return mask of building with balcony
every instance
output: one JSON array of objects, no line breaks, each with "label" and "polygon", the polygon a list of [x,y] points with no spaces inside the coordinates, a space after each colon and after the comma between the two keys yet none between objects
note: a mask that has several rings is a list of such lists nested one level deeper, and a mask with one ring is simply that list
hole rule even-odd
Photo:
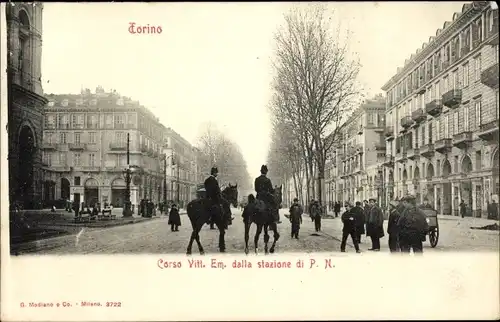
[{"label": "building with balcony", "polygon": [[387,190],[386,199],[397,199],[408,193],[415,194],[421,203],[426,197],[441,214],[458,214],[459,200],[464,200],[468,207],[468,214],[476,216],[485,215],[487,204],[494,195],[499,195],[498,170],[498,122],[499,104],[498,75],[498,10],[492,10],[489,3],[480,1],[464,5],[461,12],[453,15],[452,21],[445,22],[443,27],[414,53],[388,82],[381,88],[387,92],[386,113],[387,129],[385,134],[387,147],[387,160],[384,167],[386,185],[394,188]]},{"label": "building with balcony", "polygon": [[381,178],[381,165],[384,161],[386,145],[384,140],[385,126],[385,99],[381,94],[365,101],[342,126],[339,132],[339,141],[328,161],[326,171],[326,180],[327,199],[329,204],[336,201],[343,202],[348,201],[352,203],[374,197],[382,196],[384,187]]},{"label": "building with balcony", "polygon": [[42,30],[42,21],[43,3],[12,3],[5,6],[7,30],[7,58],[8,140],[9,192],[11,206],[15,204],[20,204],[27,208],[35,208],[42,206],[37,202],[41,199],[42,181],[43,176],[41,162],[42,156],[41,152],[42,138],[43,107],[47,102],[43,95],[41,76]]},{"label": "building with balcony", "polygon": [[[131,185],[131,201],[135,206],[143,199],[149,199],[155,202],[162,201],[165,181],[168,200],[181,201],[188,200],[193,194],[190,189],[195,183],[194,178],[196,168],[191,145],[173,130],[162,125],[152,113],[138,102],[122,96],[114,91],[107,93],[99,86],[93,94],[87,89],[76,95],[46,95],[49,101],[45,109],[42,162],[45,173],[43,188],[43,200],[71,199],[91,205],[97,202],[103,204],[107,202],[116,207],[122,207],[125,197],[125,184],[124,171],[129,164],[139,170],[133,174]],[[127,162],[127,140],[129,140],[129,159]]]}]

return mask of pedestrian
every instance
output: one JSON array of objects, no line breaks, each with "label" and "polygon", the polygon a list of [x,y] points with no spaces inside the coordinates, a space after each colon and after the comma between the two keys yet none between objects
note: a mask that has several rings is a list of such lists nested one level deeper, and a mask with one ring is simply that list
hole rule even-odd
[{"label": "pedestrian", "polygon": [[356,231],[356,236],[358,244],[361,243],[361,235],[365,234],[365,223],[364,210],[363,210],[361,202],[357,201],[354,207],[350,210],[354,218]]},{"label": "pedestrian", "polygon": [[314,201],[311,208],[311,211],[316,232],[320,232],[321,230],[321,219],[322,213],[321,206],[319,202],[320,201]]},{"label": "pedestrian", "polygon": [[[366,233],[368,234],[368,224],[370,213],[370,207],[371,207],[368,201],[369,200],[364,200],[363,203],[363,207],[365,219],[365,225]],[[368,237],[368,235],[366,236]]]},{"label": "pedestrian", "polygon": [[403,198],[401,198],[405,208],[401,214],[397,224],[397,227],[399,231],[399,238],[400,248],[402,253],[409,253],[412,248],[415,255],[423,252],[423,246],[422,242],[429,229],[425,213],[421,209],[416,206],[416,200],[415,196],[410,195]]},{"label": "pedestrian", "polygon": [[466,204],[462,198],[460,205],[459,206],[460,210],[460,214],[462,218],[464,218],[466,214]]},{"label": "pedestrian", "polygon": [[350,235],[353,242],[356,252],[360,253],[357,234],[356,229],[356,224],[355,215],[349,205],[346,205],[346,211],[342,214],[341,219],[343,226],[342,233],[341,248],[341,252],[345,252],[346,245],[347,239]]},{"label": "pedestrian", "polygon": [[302,206],[298,203],[298,198],[294,198],[293,203],[289,209],[291,226],[291,236],[292,240],[294,238],[299,239],[299,234],[300,226],[302,223],[302,218],[303,210]]},{"label": "pedestrian", "polygon": [[170,211],[169,216],[168,224],[171,226],[171,230],[172,232],[177,231],[179,231],[179,226],[181,226],[181,221],[179,211],[176,204],[173,204]]},{"label": "pedestrian", "polygon": [[311,199],[311,200],[308,206],[308,213],[311,219],[311,222],[314,222],[313,211],[314,203],[314,199]]},{"label": "pedestrian", "polygon": [[391,201],[389,204],[390,208],[389,211],[390,213],[388,221],[388,225],[387,232],[389,236],[389,241],[388,241],[390,252],[399,252],[400,248],[399,243],[399,230],[397,224],[401,214],[404,210],[404,204],[401,202]]},{"label": "pedestrian", "polygon": [[375,198],[370,198],[369,201],[370,207],[368,224],[366,234],[371,237],[372,243],[372,247],[368,250],[376,251],[380,251],[380,240],[384,235],[383,223],[384,219],[382,210],[377,206]]},{"label": "pedestrian", "polygon": [[334,206],[334,211],[336,219],[337,218],[340,212],[340,202],[337,201]]},{"label": "pedestrian", "polygon": [[492,196],[491,201],[487,206],[487,218],[489,219],[496,220],[500,219],[498,217],[498,204],[496,200],[496,196]]},{"label": "pedestrian", "polygon": [[78,218],[79,217],[80,207],[78,202],[76,201],[74,201],[73,206],[73,210],[75,213],[75,218]]}]

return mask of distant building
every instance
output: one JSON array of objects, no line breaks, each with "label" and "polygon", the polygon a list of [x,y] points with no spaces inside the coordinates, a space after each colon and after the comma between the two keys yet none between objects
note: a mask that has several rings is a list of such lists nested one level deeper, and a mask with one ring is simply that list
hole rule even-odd
[{"label": "distant building", "polygon": [[486,215],[486,208],[492,197],[500,192],[498,177],[499,154],[498,149],[499,82],[498,65],[498,9],[492,10],[489,2],[479,1],[463,5],[462,13],[454,13],[452,22],[448,21],[411,57],[383,87],[387,93],[386,116],[388,126],[385,132],[387,144],[387,155],[384,174],[386,185],[395,188],[387,191],[386,199],[397,199],[409,193],[417,195],[420,203],[426,197],[441,214],[458,214],[458,205],[462,199],[467,205],[469,214],[476,216]]},{"label": "distant building", "polygon": [[378,198],[382,201],[381,165],[385,156],[385,144],[383,136],[385,125],[385,98],[380,95],[365,101],[342,126],[338,133],[340,137],[339,142],[332,151],[327,164],[326,175],[327,200],[329,205],[336,201],[343,202],[349,201],[352,203],[370,198]]},{"label": "distant building", "polygon": [[[127,134],[130,138],[130,157],[129,164],[141,170],[133,175],[131,186],[131,203],[137,206],[141,199],[149,199],[156,203],[163,200],[163,190],[166,175],[167,199],[172,200],[186,201],[195,193],[190,191],[195,182],[193,176],[196,170],[190,144],[171,129],[163,126],[155,116],[138,102],[119,95],[116,91],[106,93],[102,87],[98,87],[94,93],[84,89],[79,95],[48,95],[49,102],[45,109],[43,145],[43,162],[45,175],[43,199],[45,203],[59,199],[68,199],[92,205],[98,202],[102,204],[109,203],[117,207],[122,207],[125,197],[125,188],[124,171],[127,167]],[[165,153],[167,160],[167,168],[165,172]]]},{"label": "distant building", "polygon": [[41,80],[42,28],[42,19],[43,3],[16,3],[12,2],[5,6],[7,27],[7,66],[8,108],[8,153],[9,175],[9,193],[11,206],[15,204],[20,204],[27,208],[33,208],[40,207],[42,184],[41,157],[43,107],[47,102],[43,95]]}]

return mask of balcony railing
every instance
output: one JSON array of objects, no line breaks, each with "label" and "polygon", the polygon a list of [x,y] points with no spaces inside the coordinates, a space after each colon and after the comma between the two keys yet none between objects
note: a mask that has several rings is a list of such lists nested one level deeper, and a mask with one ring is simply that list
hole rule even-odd
[{"label": "balcony railing", "polygon": [[382,165],[389,167],[393,167],[394,165],[394,157],[391,155],[386,155],[385,158],[384,164]]},{"label": "balcony railing", "polygon": [[481,74],[481,82],[485,85],[493,89],[498,89],[499,87],[499,72],[498,70],[499,66],[498,62],[497,62],[483,71]]},{"label": "balcony railing", "polygon": [[68,147],[70,151],[71,150],[84,150],[86,149],[86,145],[83,143],[69,143]]},{"label": "balcony railing", "polygon": [[459,149],[463,149],[469,147],[472,142],[472,132],[470,131],[464,131],[461,133],[455,134],[453,137],[453,145]]},{"label": "balcony railing", "polygon": [[426,158],[431,158],[433,155],[434,157],[435,149],[434,144],[430,143],[420,147],[420,155],[421,155]]},{"label": "balcony railing", "polygon": [[401,126],[405,129],[407,129],[411,127],[413,123],[413,121],[411,117],[409,116],[404,116],[403,118],[402,116],[400,123],[401,121]]},{"label": "balcony railing", "polygon": [[425,112],[430,115],[434,117],[440,115],[442,111],[443,106],[442,101],[441,99],[436,99],[426,104],[425,108]]},{"label": "balcony railing", "polygon": [[413,160],[418,160],[420,156],[420,149],[418,148],[414,148],[412,149],[408,149],[407,153],[408,159]]},{"label": "balcony railing", "polygon": [[415,123],[416,126],[427,119],[427,117],[422,108],[416,109],[418,110],[413,111],[411,117],[412,119]]},{"label": "balcony railing", "polygon": [[378,142],[380,143],[376,143],[375,146],[375,150],[378,151],[384,151],[386,150],[386,146],[385,142]]},{"label": "balcony railing", "polygon": [[438,140],[435,143],[435,150],[440,153],[447,153],[450,151],[451,151],[453,145],[452,143],[452,139],[450,138],[446,138]]},{"label": "balcony railing", "polygon": [[57,143],[45,143],[45,141],[42,145],[42,149],[45,150],[57,150]]},{"label": "balcony railing", "polygon": [[490,142],[494,142],[494,141],[498,142],[499,134],[498,116],[495,116],[493,120],[487,123],[481,124],[478,134],[479,137],[483,140]]},{"label": "balcony railing", "polygon": [[110,150],[121,151],[126,151],[127,147],[127,144],[125,142],[121,142],[115,143],[116,142],[111,142],[109,145]]},{"label": "balcony railing", "polygon": [[389,141],[394,139],[394,127],[392,126],[387,126],[385,129],[384,134],[387,140]]},{"label": "balcony railing", "polygon": [[149,148],[145,145],[141,145],[140,147],[140,151],[143,153],[147,153],[149,150]]},{"label": "balcony railing", "polygon": [[462,100],[462,90],[460,89],[453,89],[443,94],[442,98],[442,102],[444,106],[446,106],[450,108],[455,108],[459,106],[461,104]]}]

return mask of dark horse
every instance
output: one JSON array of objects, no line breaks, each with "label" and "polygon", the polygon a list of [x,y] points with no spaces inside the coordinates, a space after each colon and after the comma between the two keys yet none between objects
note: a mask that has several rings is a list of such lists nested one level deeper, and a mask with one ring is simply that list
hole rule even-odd
[{"label": "dark horse", "polygon": [[[187,249],[187,253],[189,256],[192,252],[192,245],[194,240],[196,240],[200,254],[203,255],[204,251],[200,241],[199,233],[205,223],[209,222],[210,216],[209,206],[210,201],[205,198],[198,198],[188,203],[187,208],[187,213],[193,229]],[[228,220],[232,216],[230,208],[231,203],[235,208],[238,201],[238,195],[237,184],[233,186],[231,184],[222,190],[222,209],[215,214],[214,218],[214,222],[219,230],[219,250],[224,253],[225,249],[225,239],[224,241],[226,219]]]},{"label": "dark horse", "polygon": [[[274,253],[276,243],[280,236],[278,230],[276,221],[279,217],[279,209],[281,208],[282,198],[282,185],[274,187],[273,193],[274,203],[275,207],[267,207],[259,200],[255,200],[255,211],[245,223],[245,253],[248,254],[249,252],[248,244],[250,227],[252,222],[256,224],[257,226],[256,234],[254,238],[255,253],[258,253],[258,243],[260,235],[264,229],[265,254]],[[268,251],[269,234],[268,231],[269,229],[273,231],[273,243]]]}]

